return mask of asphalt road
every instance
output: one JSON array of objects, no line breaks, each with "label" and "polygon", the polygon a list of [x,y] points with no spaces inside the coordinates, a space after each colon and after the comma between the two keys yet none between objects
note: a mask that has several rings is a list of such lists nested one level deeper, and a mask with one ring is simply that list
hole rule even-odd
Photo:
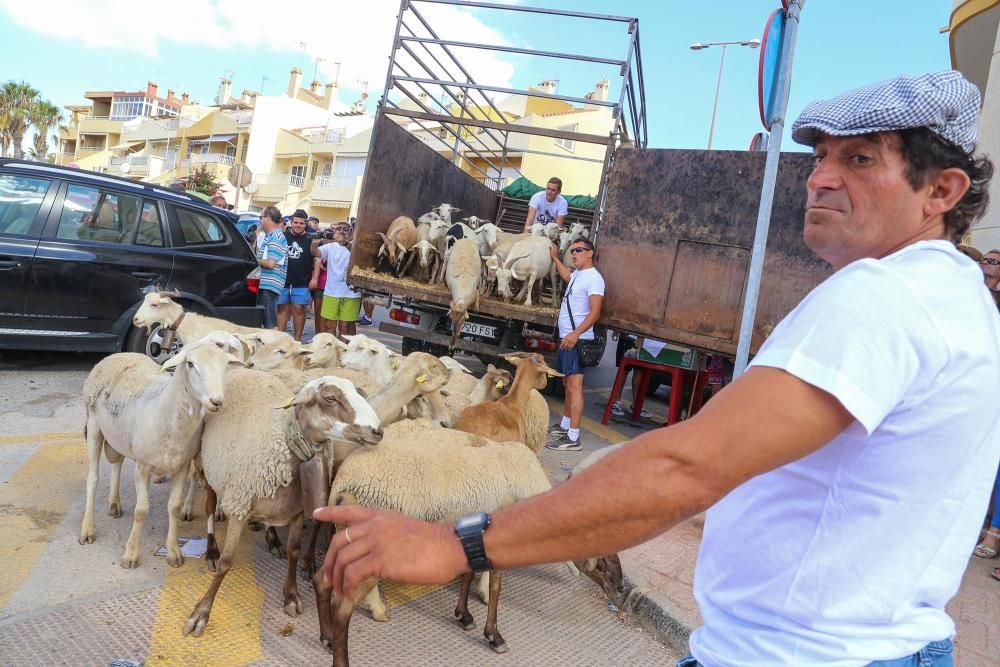
[{"label": "asphalt road", "polygon": [[[319,643],[311,584],[299,578],[304,614],[293,620],[281,610],[281,585],[285,564],[268,553],[259,534],[244,535],[238,564],[222,586],[205,636],[196,639],[180,635],[185,619],[211,578],[202,560],[189,558],[181,568],[170,568],[152,553],[162,544],[166,529],[166,484],[152,485],[150,514],[144,530],[139,569],[127,571],[116,565],[131,526],[134,492],[131,464],[125,464],[122,482],[123,518],[113,519],[104,512],[109,468],[103,461],[97,495],[97,543],[85,546],[76,544],[84,503],[86,455],[81,436],[83,413],[80,397],[87,373],[103,355],[41,352],[0,351],[0,538],[0,652],[6,664],[107,664],[118,657],[154,664],[304,664],[329,659]],[[589,579],[573,577],[566,567],[555,565],[510,572],[505,578],[499,625],[512,651],[497,657],[481,639],[485,610],[477,601],[471,608],[480,630],[463,633],[452,619],[456,585],[439,589],[388,586],[387,595],[393,618],[389,623],[376,623],[360,612],[351,627],[351,653],[357,664],[478,664],[533,665],[669,664],[678,657],[676,649],[658,643],[649,633],[612,608]],[[598,423],[614,376],[614,347],[611,343],[602,366],[588,370],[583,452],[544,452],[540,459],[555,484],[590,451],[632,437],[655,423],[629,424],[623,419],[604,427]],[[204,534],[200,498],[195,521],[182,525],[181,536]],[[371,328],[359,329],[398,349],[399,339]],[[661,420],[667,409],[661,396],[646,404]],[[459,357],[469,367],[479,368],[475,358]],[[560,403],[550,400],[554,416],[560,412]]]}]

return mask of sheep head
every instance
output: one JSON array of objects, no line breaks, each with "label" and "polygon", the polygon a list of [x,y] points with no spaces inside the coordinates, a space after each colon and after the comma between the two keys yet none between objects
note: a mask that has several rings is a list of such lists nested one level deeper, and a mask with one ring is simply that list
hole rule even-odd
[{"label": "sheep head", "polygon": [[518,276],[513,268],[518,261],[530,257],[530,255],[521,255],[519,256],[510,258],[503,262],[503,265],[497,268],[496,272],[497,292],[505,301],[509,301],[514,295],[513,280],[523,280]]},{"label": "sheep head", "polygon": [[421,268],[428,268],[432,260],[435,256],[440,257],[440,254],[436,246],[428,240],[420,240],[413,248]]},{"label": "sheep head", "polygon": [[436,357],[427,353],[419,352],[413,352],[403,359],[394,378],[393,382],[405,382],[412,385],[417,394],[426,394],[441,388],[450,379],[450,373],[446,364]]},{"label": "sheep head", "polygon": [[450,377],[454,377],[458,375],[466,374],[470,374],[473,372],[462,364],[450,356],[442,356],[438,358],[445,366],[449,373]]},{"label": "sheep head", "polygon": [[406,405],[406,417],[412,419],[425,418],[446,428],[450,427],[451,423],[450,413],[443,394],[439,389],[417,396]]},{"label": "sheep head", "polygon": [[334,335],[327,333],[317,333],[309,344],[303,346],[312,352],[307,358],[307,368],[334,368],[340,366],[341,354],[348,346]]},{"label": "sheep head", "polygon": [[384,385],[391,381],[393,374],[393,353],[385,345],[378,341],[361,334],[347,336],[349,342],[341,357],[341,363],[344,367],[367,373]]},{"label": "sheep head", "polygon": [[440,215],[435,211],[433,210],[420,216],[417,220],[417,224],[429,224],[436,221],[441,221],[442,219]]},{"label": "sheep head", "polygon": [[428,233],[428,240],[435,244],[442,239],[443,239],[447,232],[450,224],[440,219],[435,220],[430,223],[430,229]]},{"label": "sheep head", "polygon": [[560,252],[565,252],[574,241],[581,239],[589,239],[589,230],[581,223],[576,222],[572,224],[568,231],[559,233],[558,243]]},{"label": "sheep head", "polygon": [[203,339],[186,347],[182,351],[165,362],[162,367],[163,371],[173,372],[175,380],[186,384],[189,392],[201,406],[203,413],[215,413],[222,407],[224,400],[224,373],[230,365],[244,365],[242,361],[211,341]]},{"label": "sheep head", "polygon": [[593,580],[605,593],[610,601],[620,607],[624,605],[625,600],[624,579],[622,567],[618,554],[611,555],[579,561],[574,561],[574,564],[580,572]]},{"label": "sheep head", "polygon": [[485,373],[481,379],[488,387],[487,400],[496,400],[508,391],[514,379],[509,372],[503,369],[496,368],[493,364],[489,364]]},{"label": "sheep head", "polygon": [[549,377],[565,377],[561,373],[548,366],[543,356],[537,353],[522,353],[505,356],[504,359],[518,368],[513,381],[517,382],[519,378],[526,377],[534,389],[541,390],[546,387]]},{"label": "sheep head", "polygon": [[313,350],[298,342],[286,334],[276,337],[261,337],[256,340],[257,344],[250,364],[253,368],[263,371],[281,369],[305,369]]},{"label": "sheep head", "polygon": [[[172,328],[184,313],[182,306],[171,299],[165,292],[153,292],[146,294],[141,305],[133,317],[133,325],[137,327],[144,327],[148,333],[155,324],[167,328]],[[179,293],[174,293],[179,297]]]},{"label": "sheep head", "polygon": [[453,206],[447,203],[441,203],[432,210],[438,214],[440,218],[449,223],[450,223],[452,214],[457,212],[461,212],[461,209]]},{"label": "sheep head", "polygon": [[476,233],[490,248],[491,250],[495,250],[498,244],[498,233],[500,229],[497,225],[488,222],[477,228]]},{"label": "sheep head", "polygon": [[382,437],[381,423],[375,411],[359,393],[349,380],[333,376],[324,376],[306,383],[291,402],[295,417],[307,440],[314,445],[314,451],[319,452],[316,446],[331,440],[345,440],[368,446],[378,445]]},{"label": "sheep head", "polygon": [[246,362],[249,357],[246,346],[241,339],[234,334],[223,331],[215,331],[204,337],[195,343],[196,345],[201,343],[212,344],[230,354],[241,362],[246,366]]}]

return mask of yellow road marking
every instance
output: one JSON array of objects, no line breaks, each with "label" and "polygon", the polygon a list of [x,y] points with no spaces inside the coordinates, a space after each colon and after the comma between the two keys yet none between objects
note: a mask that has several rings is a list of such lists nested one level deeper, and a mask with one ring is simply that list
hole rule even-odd
[{"label": "yellow road marking", "polygon": [[[262,659],[260,638],[264,591],[256,582],[254,561],[253,534],[247,530],[241,539],[234,565],[225,578],[215,599],[210,618],[201,637],[183,636],[183,629],[189,615],[210,585],[214,575],[208,568],[204,559],[187,558],[180,568],[167,567],[165,559],[161,559],[166,569],[164,582],[158,602],[146,664],[161,666],[223,665],[233,667],[254,663]],[[197,530],[186,529],[183,533],[203,535],[204,515],[199,510],[192,526],[199,526]],[[226,523],[216,523],[216,536],[221,550],[225,540]],[[193,506],[198,510],[204,507],[203,491]],[[311,594],[311,590],[300,585],[300,595]]]},{"label": "yellow road marking", "polygon": [[58,441],[73,440],[82,440],[82,432],[52,432],[50,433],[27,434],[8,436],[0,436],[0,445]]},{"label": "yellow road marking", "polygon": [[[77,495],[86,476],[86,451],[79,434],[71,434],[78,440],[41,448],[22,465],[6,484],[0,486],[0,543],[7,546],[4,566],[0,570],[0,610],[4,607],[29,575]],[[45,434],[49,438],[58,434]]]},{"label": "yellow road marking", "polygon": [[390,608],[396,608],[434,592],[444,586],[437,586],[411,585],[400,584],[395,582],[383,581],[380,585],[386,604]]},{"label": "yellow road marking", "polygon": [[[626,434],[603,424],[583,416],[581,419],[581,427],[594,434],[608,441],[612,444],[616,444],[630,440],[638,434]],[[549,404],[550,410],[556,414],[562,414],[563,406],[562,402],[546,395],[546,400]]]}]

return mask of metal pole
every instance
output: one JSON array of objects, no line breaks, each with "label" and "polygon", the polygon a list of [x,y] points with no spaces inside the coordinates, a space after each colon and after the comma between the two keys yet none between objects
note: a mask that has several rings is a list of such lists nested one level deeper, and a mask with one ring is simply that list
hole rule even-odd
[{"label": "metal pole", "polygon": [[713,141],[715,124],[719,98],[727,45],[723,44],[722,47],[722,55],[719,72],[717,80],[717,87],[716,89],[711,120],[710,131],[707,149],[711,150]]},{"label": "metal pole", "polygon": [[785,32],[781,47],[778,87],[777,114],[773,120],[767,153],[758,218],[747,281],[747,286],[735,363],[734,378],[743,373],[747,367],[760,288],[761,278],[774,193],[783,131],[790,87],[795,44],[800,14],[800,0],[790,0],[787,12]]}]

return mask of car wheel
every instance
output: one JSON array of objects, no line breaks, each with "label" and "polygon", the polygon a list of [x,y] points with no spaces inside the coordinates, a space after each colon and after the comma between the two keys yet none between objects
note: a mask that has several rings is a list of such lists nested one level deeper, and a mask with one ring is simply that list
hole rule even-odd
[{"label": "car wheel", "polygon": [[127,336],[123,351],[144,354],[154,360],[157,364],[161,364],[178,353],[182,346],[175,337],[173,344],[168,348],[163,347],[164,337],[164,330],[158,325],[154,325],[148,335],[145,329],[140,327],[132,327]]}]

